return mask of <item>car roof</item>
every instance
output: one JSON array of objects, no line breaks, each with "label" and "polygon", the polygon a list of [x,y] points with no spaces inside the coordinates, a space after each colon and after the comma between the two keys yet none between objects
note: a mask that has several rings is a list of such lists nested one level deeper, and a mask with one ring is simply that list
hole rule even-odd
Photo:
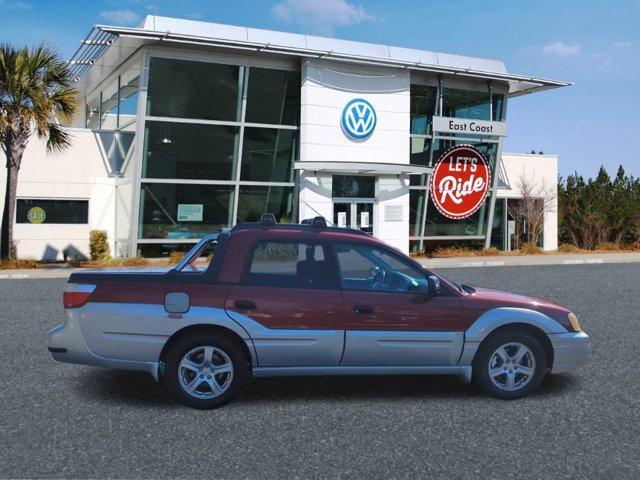
[{"label": "car roof", "polygon": [[258,222],[246,222],[237,224],[231,231],[232,233],[244,230],[260,230],[266,232],[295,232],[312,234],[331,233],[334,239],[343,235],[350,240],[355,236],[359,238],[368,238],[372,240],[377,241],[374,237],[367,233],[356,229],[336,227],[327,225],[326,219],[322,217],[316,217],[312,219],[308,219],[296,224],[288,223],[276,223],[274,214],[266,214],[263,215]]}]

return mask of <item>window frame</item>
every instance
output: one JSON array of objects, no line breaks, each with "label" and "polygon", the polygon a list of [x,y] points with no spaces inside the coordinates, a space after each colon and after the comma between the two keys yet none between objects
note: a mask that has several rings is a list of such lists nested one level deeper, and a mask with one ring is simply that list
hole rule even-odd
[{"label": "window frame", "polygon": [[[276,239],[262,238],[254,241],[248,251],[238,284],[246,287],[263,288],[278,288],[295,289],[310,290],[331,291],[338,292],[342,291],[337,264],[337,259],[331,243],[323,240],[307,239],[296,239],[291,237],[289,238],[280,238]],[[257,248],[264,243],[289,244],[303,244],[321,246],[326,260],[330,262],[335,288],[311,288],[300,285],[296,286],[280,285],[258,285],[249,281],[252,262]]]}]

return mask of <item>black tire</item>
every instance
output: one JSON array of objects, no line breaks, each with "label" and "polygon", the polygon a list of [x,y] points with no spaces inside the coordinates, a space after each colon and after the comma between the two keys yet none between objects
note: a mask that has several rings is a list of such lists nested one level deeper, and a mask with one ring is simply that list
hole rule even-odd
[{"label": "black tire", "polygon": [[[180,338],[169,348],[164,361],[164,369],[161,376],[161,382],[177,400],[187,406],[198,409],[212,409],[220,407],[231,401],[248,381],[251,375],[249,366],[237,341],[227,336],[204,331],[199,332],[195,331]],[[181,384],[178,369],[183,357],[192,350],[206,346],[210,346],[225,354],[230,359],[233,369],[229,383],[226,389],[218,395],[210,398],[197,398],[186,391]],[[208,392],[212,395],[214,391],[207,385],[199,387],[198,393],[204,395]],[[216,378],[227,378],[225,374],[218,374]],[[183,368],[183,376],[189,374]]]},{"label": "black tire", "polygon": [[[476,381],[485,392],[498,399],[511,400],[521,398],[535,391],[543,380],[547,370],[547,360],[543,343],[532,333],[513,328],[500,331],[491,335],[481,343],[473,362],[473,371]],[[510,391],[501,388],[494,384],[489,374],[489,364],[494,353],[499,347],[511,343],[519,343],[527,346],[534,358],[535,364],[534,373],[531,379],[519,389]],[[506,371],[503,378],[502,383],[506,383]],[[522,373],[517,379],[524,379]]]}]

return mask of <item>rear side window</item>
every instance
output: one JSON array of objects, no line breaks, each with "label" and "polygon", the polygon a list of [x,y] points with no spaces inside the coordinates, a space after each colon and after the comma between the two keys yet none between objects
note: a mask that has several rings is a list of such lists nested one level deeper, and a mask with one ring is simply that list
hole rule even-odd
[{"label": "rear side window", "polygon": [[304,288],[333,290],[338,288],[334,265],[328,257],[326,249],[323,245],[303,242],[271,241],[264,241],[258,243],[253,251],[244,283],[250,285],[295,288]]}]

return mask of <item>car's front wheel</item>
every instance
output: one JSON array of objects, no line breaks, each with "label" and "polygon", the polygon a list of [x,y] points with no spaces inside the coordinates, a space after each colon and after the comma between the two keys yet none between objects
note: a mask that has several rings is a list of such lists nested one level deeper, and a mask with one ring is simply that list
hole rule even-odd
[{"label": "car's front wheel", "polygon": [[250,376],[249,368],[239,347],[233,340],[223,336],[195,332],[180,339],[172,345],[166,356],[162,380],[165,385],[177,399],[186,405],[194,408],[207,409],[219,407],[231,401],[237,394]]},{"label": "car's front wheel", "polygon": [[515,399],[523,397],[536,390],[544,378],[547,368],[547,362],[543,344],[536,336],[528,332],[516,331],[510,329],[493,335],[480,345],[473,364],[474,377],[483,390],[494,397],[502,399]]}]

